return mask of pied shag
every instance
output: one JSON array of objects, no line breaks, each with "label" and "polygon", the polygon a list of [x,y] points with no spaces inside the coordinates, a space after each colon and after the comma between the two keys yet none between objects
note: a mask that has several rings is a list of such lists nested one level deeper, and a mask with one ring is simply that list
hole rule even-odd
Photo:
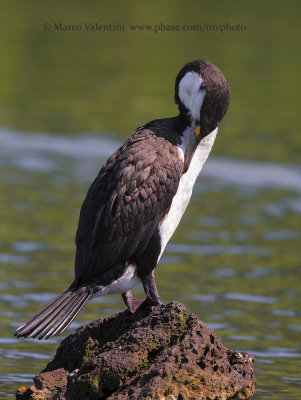
[{"label": "pied shag", "polygon": [[[59,334],[66,329],[88,300],[98,295],[121,293],[126,305],[131,312],[135,312],[143,301],[155,305],[162,305],[154,278],[154,270],[167,244],[180,221],[189,202],[194,184],[210,152],[217,134],[218,127],[228,108],[230,101],[230,90],[227,81],[220,70],[209,61],[199,60],[186,64],[178,73],[175,83],[175,101],[179,109],[179,114],[175,117],[154,120],[139,128],[132,135],[105,163],[89,189],[81,208],[76,238],[75,279],[67,290],[53,300],[17,329],[15,335],[21,337],[47,339]],[[146,300],[138,300],[133,297],[130,290],[141,282],[146,295]]]}]

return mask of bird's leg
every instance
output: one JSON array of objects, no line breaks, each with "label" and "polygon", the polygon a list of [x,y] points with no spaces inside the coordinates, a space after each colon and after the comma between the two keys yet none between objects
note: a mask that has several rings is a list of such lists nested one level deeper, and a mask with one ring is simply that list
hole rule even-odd
[{"label": "bird's leg", "polygon": [[144,290],[147,296],[146,299],[138,299],[134,298],[130,290],[126,292],[122,293],[122,296],[125,304],[128,308],[131,313],[135,313],[140,306],[144,307],[148,305],[162,305],[163,303],[160,298],[156,284],[154,279],[153,272],[151,274],[141,277],[142,285],[143,283]]},{"label": "bird's leg", "polygon": [[130,290],[129,290],[126,292],[122,293],[122,297],[124,301],[125,304],[128,308],[131,313],[135,313],[135,312],[139,307],[145,300],[146,299],[138,299],[134,298]]},{"label": "bird's leg", "polygon": [[163,303],[159,295],[157,287],[155,281],[153,272],[145,276],[141,277],[141,279],[147,298],[144,300],[150,305],[162,305]]}]

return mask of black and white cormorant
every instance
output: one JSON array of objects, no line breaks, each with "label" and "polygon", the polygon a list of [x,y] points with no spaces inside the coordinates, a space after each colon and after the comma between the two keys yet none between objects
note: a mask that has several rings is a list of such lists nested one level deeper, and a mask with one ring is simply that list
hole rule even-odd
[{"label": "black and white cormorant", "polygon": [[167,243],[178,225],[189,202],[194,184],[210,152],[217,134],[218,126],[226,112],[230,101],[230,90],[227,81],[220,70],[209,61],[199,60],[186,64],[180,71],[175,82],[175,101],[179,109],[179,116],[155,120],[139,128],[133,134],[105,163],[89,189],[81,209],[76,237],[75,280],[65,292],[53,300],[17,329],[16,336],[32,338],[47,339],[59,334],[66,329],[88,300],[97,295],[121,293],[126,305],[131,312],[135,312],[142,302],[132,296],[131,289],[142,283],[146,296],[145,302],[156,305],[162,305],[154,278],[154,271]]}]

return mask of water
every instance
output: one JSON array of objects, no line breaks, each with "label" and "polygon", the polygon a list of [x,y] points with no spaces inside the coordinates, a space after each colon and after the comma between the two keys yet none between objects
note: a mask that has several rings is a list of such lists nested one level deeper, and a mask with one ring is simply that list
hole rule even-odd
[{"label": "water", "polygon": [[[229,81],[232,97],[230,108],[223,122],[211,155],[197,184],[187,212],[164,254],[156,275],[160,293],[165,302],[176,299],[182,302],[215,330],[229,348],[252,352],[256,357],[257,390],[254,398],[274,400],[301,399],[300,236],[301,194],[300,89],[301,85],[300,18],[301,3],[297,0],[282,1],[216,2],[169,0],[144,4],[140,0],[104,2],[74,2],[68,7],[62,7],[62,1],[40,2],[29,0],[22,3],[6,2],[0,15],[0,308],[0,398],[13,398],[16,387],[31,383],[32,376],[39,372],[51,358],[61,339],[57,338],[45,343],[17,340],[12,336],[16,327],[44,304],[68,286],[73,277],[74,239],[79,210],[88,187],[106,157],[138,126],[155,118],[173,116],[176,112],[173,97],[174,78],[185,62],[201,58],[210,60],[220,67]],[[132,32],[129,24],[161,24],[243,24],[247,29],[242,32]],[[67,333],[82,323],[124,309],[119,296],[108,296],[87,304]],[[99,23],[125,23],[124,32],[54,32],[53,22],[70,24]],[[45,23],[51,24],[49,32],[42,29]]]},{"label": "water", "polygon": [[[301,175],[299,167],[282,165],[278,163],[263,163],[216,157],[211,157],[197,182],[191,202],[179,227],[167,248],[157,269],[156,278],[162,299],[166,302],[176,299],[186,305],[190,312],[195,313],[215,331],[229,348],[249,352],[256,357],[255,373],[257,378],[257,386],[254,399],[301,399],[301,351],[300,338],[301,326],[300,297],[301,293],[300,270]],[[74,237],[80,206],[89,185],[105,158],[122,143],[106,134],[69,136],[65,135],[36,135],[0,129],[1,246],[0,251],[0,325],[0,399],[13,398],[17,387],[32,384],[32,377],[43,369],[54,353],[62,337],[45,342],[17,340],[13,335],[15,329],[35,311],[67,287],[73,277]],[[66,335],[83,323],[125,309],[119,295],[114,295],[96,299],[87,305],[68,330]]]}]

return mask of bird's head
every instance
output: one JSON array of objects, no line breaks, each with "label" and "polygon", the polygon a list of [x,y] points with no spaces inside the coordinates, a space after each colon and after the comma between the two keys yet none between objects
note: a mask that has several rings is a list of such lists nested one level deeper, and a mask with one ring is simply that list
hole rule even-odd
[{"label": "bird's head", "polygon": [[230,89],[227,81],[220,70],[214,65],[208,61],[199,60],[186,64],[180,71],[176,79],[175,86],[175,101],[179,108],[180,116],[187,121],[187,125],[191,127],[191,133],[187,147],[185,158],[184,173],[188,168],[194,152],[201,140],[217,128],[227,111],[230,101]]}]

